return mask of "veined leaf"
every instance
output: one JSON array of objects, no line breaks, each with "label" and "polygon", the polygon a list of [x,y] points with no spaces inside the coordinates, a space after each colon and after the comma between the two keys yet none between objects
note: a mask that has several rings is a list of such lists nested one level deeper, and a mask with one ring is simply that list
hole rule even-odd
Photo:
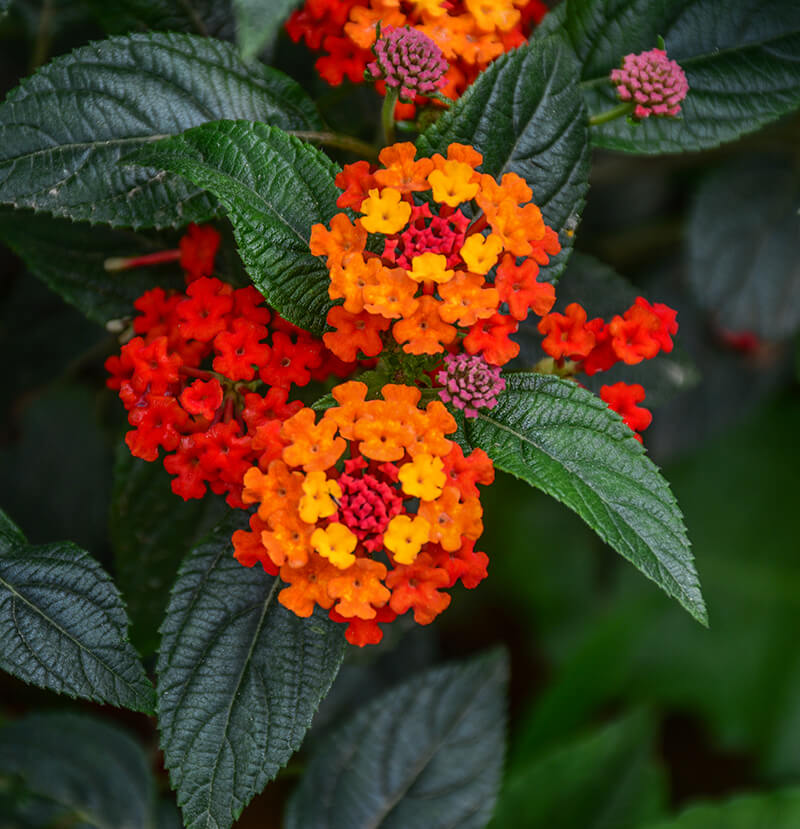
[{"label": "veined leaf", "polygon": [[151,169],[118,166],[119,157],[149,143],[200,124],[222,118],[240,118],[272,123],[287,129],[317,129],[321,125],[314,105],[296,83],[277,71],[259,65],[245,66],[231,44],[195,36],[171,33],[152,33],[113,37],[57,58],[20,84],[0,107],[0,202],[30,208],[77,220],[138,227],[167,227],[205,220],[216,214],[215,200],[185,182]]},{"label": "veined leaf", "polygon": [[233,558],[230,537],[235,528],[246,525],[246,515],[240,513],[223,523],[200,543],[181,568],[162,629],[163,636],[158,665],[158,710],[165,761],[188,829],[229,827],[247,804],[288,760],[301,743],[315,710],[333,682],[343,657],[345,643],[341,627],[320,612],[304,620],[277,603],[280,580],[266,575],[260,568],[246,569]]},{"label": "veined leaf", "polygon": [[698,620],[707,624],[707,617],[682,516],[669,487],[630,430],[599,398],[572,382],[549,376],[513,374],[506,376],[507,387],[496,408],[464,423],[464,435],[469,446],[485,449],[497,467],[545,491],[578,513],[605,541],[686,608]]},{"label": "veined leaf", "polygon": [[604,148],[639,153],[683,152],[714,147],[757,129],[800,106],[800,5],[786,0],[691,0],[662,0],[569,0],[566,11],[565,30],[583,65],[581,76],[589,111],[594,115],[619,103],[608,77],[611,70],[621,64],[624,55],[654,48],[659,35],[665,39],[668,57],[677,61],[685,70],[690,89],[679,119],[650,117],[634,128],[623,118],[592,128],[592,142]]},{"label": "veined leaf", "polygon": [[50,807],[53,811],[47,824],[55,826],[91,826],[100,829],[151,829],[155,799],[154,782],[149,769],[149,761],[140,746],[123,731],[98,719],[73,714],[53,713],[29,715],[0,728],[0,778],[11,777],[19,780],[28,794],[38,799],[42,807]]},{"label": "veined leaf", "polygon": [[442,116],[417,141],[422,154],[444,153],[451,142],[471,144],[484,155],[481,171],[499,178],[506,172],[514,172],[526,179],[547,223],[557,231],[564,250],[542,272],[546,279],[555,281],[565,267],[587,190],[590,163],[586,114],[578,84],[580,68],[570,47],[559,33],[533,42],[496,60]]},{"label": "veined leaf", "polygon": [[290,11],[299,4],[299,0],[232,0],[237,23],[237,39],[243,59],[250,60],[271,43]]},{"label": "veined leaf", "polygon": [[290,801],[286,818],[286,829],[366,829],[379,826],[383,829],[404,829],[408,827],[482,829],[492,813],[502,770],[505,738],[508,665],[506,654],[495,651],[466,662],[432,669],[400,685],[365,706],[320,745]]},{"label": "veined leaf", "polygon": [[142,149],[128,163],[152,165],[178,174],[213,194],[221,203],[231,221],[242,260],[250,276],[272,306],[293,323],[318,335],[324,331],[327,311],[331,304],[328,294],[329,275],[323,260],[312,255],[308,246],[312,224],[327,221],[340,210],[335,204],[340,192],[334,184],[337,166],[317,149],[273,127],[257,123],[221,121],[201,126]]},{"label": "veined leaf", "polygon": [[148,713],[152,711],[153,691],[137,655],[127,638],[128,620],[119,594],[109,576],[89,554],[70,543],[58,543],[34,547],[26,544],[18,529],[2,512],[0,538],[0,630],[3,646],[0,656],[0,668],[23,680],[57,692],[121,706]]}]

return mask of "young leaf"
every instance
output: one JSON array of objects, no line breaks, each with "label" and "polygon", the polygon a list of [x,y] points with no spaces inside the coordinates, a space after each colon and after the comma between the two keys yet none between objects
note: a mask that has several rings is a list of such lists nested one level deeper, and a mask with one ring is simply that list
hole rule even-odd
[{"label": "young leaf", "polygon": [[132,622],[131,637],[138,650],[145,655],[154,652],[159,643],[158,629],[166,611],[170,589],[182,560],[196,542],[220,520],[228,509],[222,500],[210,494],[201,499],[182,501],[171,491],[170,477],[159,462],[147,462],[133,457],[125,444],[120,444],[114,470],[114,482],[110,514],[110,533],[118,584],[126,600]]},{"label": "young leaf", "polygon": [[638,829],[753,829],[757,827],[772,829],[795,829],[800,823],[800,788],[795,787],[782,789],[769,793],[737,796],[723,802],[690,806],[674,818],[641,825]]},{"label": "young leaf", "polygon": [[248,803],[288,760],[300,744],[316,709],[334,680],[343,656],[345,642],[340,627],[320,613],[303,620],[277,603],[280,580],[266,575],[260,568],[246,569],[232,557],[231,533],[245,523],[246,515],[238,514],[215,529],[198,545],[181,567],[164,624],[158,668],[158,710],[165,760],[188,829],[229,827]]},{"label": "young leaf", "polygon": [[98,719],[69,713],[31,714],[0,728],[0,778],[10,775],[18,779],[28,794],[57,811],[46,825],[59,826],[88,825],[102,829],[118,829],[124,827],[147,829],[152,826],[155,792],[148,759],[138,744],[123,731]]},{"label": "young leaf", "polygon": [[432,669],[398,686],[367,705],[321,744],[289,803],[285,829],[361,829],[380,826],[389,829],[408,827],[482,829],[491,815],[501,775],[505,743],[508,660],[503,652],[494,651],[466,662]]},{"label": "young leaf", "polygon": [[718,325],[733,332],[751,332],[771,341],[788,337],[800,326],[800,263],[797,256],[800,201],[800,180],[789,162],[755,160],[745,163],[741,159],[714,172],[701,185],[691,212],[689,228],[690,284],[701,307],[713,312]]},{"label": "young leaf", "polygon": [[679,119],[650,117],[634,128],[623,117],[592,128],[592,142],[604,148],[639,153],[685,152],[713,147],[759,128],[800,106],[800,74],[797,70],[797,55],[800,50],[800,5],[782,0],[740,0],[734,4],[724,0],[665,0],[656,4],[650,0],[570,0],[566,10],[565,31],[583,65],[581,75],[589,113],[596,114],[617,104],[614,89],[608,79],[610,71],[621,64],[624,55],[655,48],[659,34],[665,40],[668,57],[677,61],[685,70],[690,89]]},{"label": "young leaf", "polygon": [[529,827],[557,826],[561,829],[634,829],[643,820],[654,818],[661,813],[665,787],[664,775],[653,762],[654,723],[650,717],[637,712],[588,736],[571,742],[517,767],[511,772],[498,800],[496,813],[488,829],[525,829]]},{"label": "young leaf", "polygon": [[245,61],[253,59],[261,50],[270,45],[282,24],[294,6],[298,5],[298,0],[242,0],[232,0],[237,23],[237,39],[242,56]]},{"label": "young leaf", "polygon": [[287,129],[318,129],[321,125],[314,105],[297,84],[279,72],[259,65],[244,66],[232,45],[206,38],[172,33],[150,33],[113,37],[57,58],[20,84],[0,107],[0,201],[78,220],[136,227],[164,227],[205,220],[214,215],[217,206],[207,194],[159,171],[118,166],[118,160],[138,147],[208,121],[223,118],[241,118],[272,123]]},{"label": "young leaf", "polygon": [[[0,668],[23,680],[57,692],[150,713],[153,708],[153,691],[136,653],[127,638],[128,621],[120,596],[109,576],[89,554],[70,543],[57,543],[35,547],[25,545],[20,537],[4,530],[0,542],[0,636],[4,644],[0,656]],[[10,526],[7,517],[1,513],[4,527]]]},{"label": "young leaf", "polygon": [[531,43],[495,61],[417,142],[422,154],[444,153],[451,142],[471,144],[485,156],[481,170],[499,179],[504,173],[514,172],[526,179],[547,223],[557,231],[564,251],[541,271],[548,280],[555,281],[564,269],[571,248],[572,234],[585,201],[590,163],[586,116],[578,84],[579,66],[570,47],[558,34]]},{"label": "young leaf", "polygon": [[294,324],[318,334],[324,332],[326,315],[331,303],[328,297],[329,276],[324,262],[309,251],[310,226],[318,222],[327,222],[338,210],[336,200],[340,193],[334,184],[337,166],[317,149],[273,127],[258,123],[222,121],[204,125],[144,148],[128,159],[128,163],[150,165],[176,173],[210,192],[220,201],[232,224],[242,260],[248,272],[269,303]]},{"label": "young leaf", "polygon": [[497,467],[543,490],[577,512],[605,541],[686,608],[697,620],[707,624],[707,616],[681,514],[666,482],[635,439],[632,431],[599,399],[575,383],[550,376],[528,374],[506,375],[507,386],[497,407],[474,420],[464,419],[464,435],[469,446],[485,449]]}]

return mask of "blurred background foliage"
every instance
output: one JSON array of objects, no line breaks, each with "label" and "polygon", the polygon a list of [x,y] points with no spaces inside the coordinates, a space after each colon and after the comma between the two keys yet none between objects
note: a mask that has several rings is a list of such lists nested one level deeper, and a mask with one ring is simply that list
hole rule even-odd
[{"label": "blurred background foliage", "polygon": [[[390,633],[380,647],[351,651],[307,741],[308,749],[352,706],[428,666],[503,642],[511,654],[510,740],[504,783],[492,827],[735,827],[800,825],[800,795],[773,791],[800,784],[800,559],[796,435],[800,416],[798,328],[800,324],[800,119],[795,115],[739,142],[706,153],[643,158],[595,152],[588,206],[577,234],[576,252],[559,288],[559,302],[580,300],[592,315],[617,313],[636,292],[679,309],[677,350],[625,375],[645,385],[656,419],[643,438],[683,508],[712,622],[706,631],[557,503],[503,474],[483,495],[490,577],[478,590],[456,592],[452,606],[433,627]],[[216,504],[183,504],[170,494],[164,471],[117,452],[125,426],[122,409],[104,385],[103,359],[115,348],[115,338],[53,293],[6,247],[0,251],[0,348],[7,357],[0,404],[0,503],[34,544],[66,538],[89,550],[116,576],[134,619],[133,639],[151,666],[168,586],[183,554],[221,512]],[[124,2],[17,0],[0,22],[0,90],[4,94],[43,60],[110,32],[144,27],[198,29],[223,37],[235,36],[227,3],[196,3],[190,20],[183,5]],[[3,675],[0,679],[0,722],[40,710],[92,712],[103,723],[134,735],[142,757],[156,775],[159,796],[165,798],[159,825],[177,825],[151,722],[139,715],[74,702],[24,686]],[[308,87],[333,125],[371,140],[380,101],[365,87],[326,88],[313,76],[309,54],[280,37],[270,49],[275,64]],[[239,826],[279,826],[283,801],[294,784],[303,753],[245,812]],[[28,799],[22,809],[8,786],[0,789],[0,825],[45,826],[60,818],[53,806]],[[725,801],[741,792],[758,793],[725,805],[691,809],[675,822],[657,822],[699,800]],[[114,484],[114,464],[142,466],[124,488]],[[535,335],[521,332],[527,364],[538,360]],[[47,218],[29,216],[30,226],[51,239]],[[141,550],[158,559],[152,570],[136,567]]]}]

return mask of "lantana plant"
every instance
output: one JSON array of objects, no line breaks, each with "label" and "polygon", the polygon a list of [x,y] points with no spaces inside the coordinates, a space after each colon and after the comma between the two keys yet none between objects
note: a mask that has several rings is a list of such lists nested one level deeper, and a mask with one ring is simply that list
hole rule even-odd
[{"label": "lantana plant", "polygon": [[[798,93],[737,94],[735,119],[718,116],[732,90],[710,83],[721,71],[714,55],[738,48],[738,40],[712,49],[675,15],[713,1],[626,4],[624,26],[604,0],[569,0],[552,10],[539,0],[308,0],[301,4],[236,4],[238,44],[193,9],[200,33],[162,31],[155,2],[141,27],[110,35],[44,62],[0,104],[0,196],[12,219],[1,235],[36,275],[109,333],[94,391],[106,388],[119,445],[114,515],[137,515],[143,572],[168,560],[168,579],[114,585],[130,562],[101,562],[69,542],[34,547],[4,512],[0,526],[0,666],[17,678],[51,691],[128,708],[155,717],[167,777],[186,827],[230,827],[250,800],[293,759],[345,660],[392,659],[411,632],[455,623],[506,552],[481,538],[494,519],[485,502],[499,472],[509,474],[574,511],[608,545],[705,626],[708,618],[683,518],[667,481],[648,455],[648,365],[681,350],[681,318],[667,296],[637,289],[612,312],[592,295],[562,302],[589,188],[592,146],[648,154],[709,148],[754,130],[798,106]],[[321,743],[286,805],[285,826],[486,826],[492,818],[503,769],[507,657],[496,651],[404,683],[372,705],[351,694],[330,717],[334,733]],[[0,729],[0,775],[15,774],[38,798],[50,783],[36,779],[36,757],[5,747]],[[152,802],[141,823],[98,819],[76,799],[54,814],[68,823],[73,813],[99,825],[152,825]],[[80,263],[40,253],[36,233],[79,249]],[[290,71],[313,62],[318,78],[299,73],[318,101],[269,60]],[[153,510],[143,479],[164,482]],[[133,612],[146,599],[159,617]]]}]

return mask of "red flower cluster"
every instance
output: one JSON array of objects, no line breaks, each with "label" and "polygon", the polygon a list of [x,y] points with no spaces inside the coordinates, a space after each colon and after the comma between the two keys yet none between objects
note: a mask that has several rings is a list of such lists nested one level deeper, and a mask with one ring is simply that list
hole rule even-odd
[{"label": "red flower cluster", "polygon": [[[440,48],[450,65],[442,93],[455,101],[489,63],[504,53],[523,44],[533,28],[546,14],[547,6],[540,0],[449,0],[306,0],[305,4],[291,15],[285,27],[295,43],[303,39],[310,48],[327,52],[315,62],[319,74],[331,85],[340,85],[345,77],[355,83],[363,82],[366,67],[374,58],[371,50],[376,40],[376,28],[410,26],[422,32]],[[398,104],[397,117],[414,117],[414,104]],[[383,95],[386,89],[381,82],[378,87]]]},{"label": "red flower cluster", "polygon": [[298,615],[308,617],[317,605],[329,611],[330,618],[348,624],[346,639],[357,646],[379,642],[383,624],[410,610],[418,624],[428,624],[450,604],[450,595],[443,592],[459,580],[470,589],[486,577],[487,556],[473,548],[482,531],[482,511],[477,484],[488,485],[494,478],[493,465],[483,450],[475,449],[467,457],[446,435],[456,431],[456,422],[441,402],[433,401],[420,410],[420,389],[401,385],[384,385],[381,400],[366,400],[367,386],[354,380],[332,390],[338,405],[327,410],[318,423],[312,410],[304,408],[285,421],[275,434],[270,465],[251,468],[244,477],[244,503],[260,505],[250,520],[251,531],[237,531],[233,537],[236,558],[247,567],[259,562],[267,572],[287,583],[278,600]]}]

